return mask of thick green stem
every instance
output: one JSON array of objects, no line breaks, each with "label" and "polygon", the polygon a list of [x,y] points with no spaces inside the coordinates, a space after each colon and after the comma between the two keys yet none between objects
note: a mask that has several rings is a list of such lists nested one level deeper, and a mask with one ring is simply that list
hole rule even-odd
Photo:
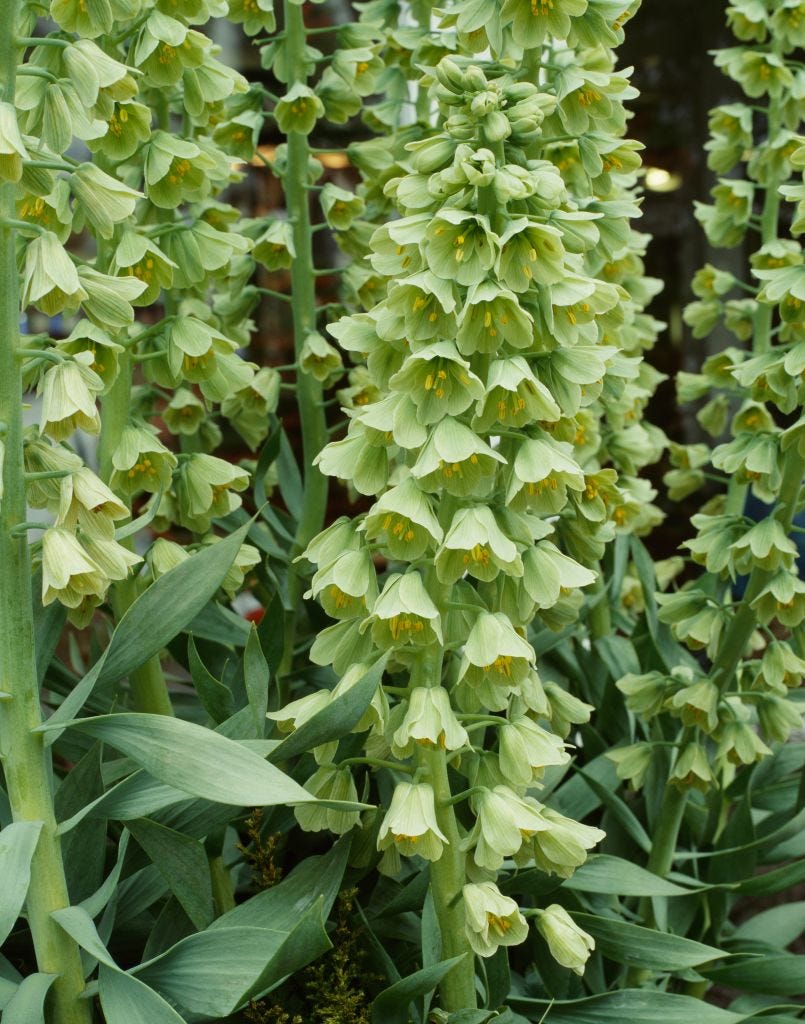
[{"label": "thick green stem", "polygon": [[[70,905],[53,807],[52,768],[42,735],[33,731],[42,723],[35,657],[30,558],[26,535],[14,535],[14,527],[26,520],[26,498],[24,482],[21,363],[16,356],[19,340],[19,283],[16,266],[14,227],[0,225],[0,420],[5,424],[2,503],[0,512],[0,689],[11,696],[0,703],[0,744],[5,782],[13,818],[17,822],[42,822],[42,828],[32,861],[26,908],[39,971],[58,976],[52,988],[51,1020],[56,1024],[90,1024],[92,1004],[80,998],[84,988],[82,967],[77,944],[50,918],[52,912]],[[17,0],[0,0],[0,77],[3,81],[2,99],[10,104],[14,101],[17,55],[12,41],[17,17]],[[0,217],[14,218],[16,185],[0,185]]]},{"label": "thick green stem", "polygon": [[667,876],[672,866],[679,833],[687,800],[687,791],[668,784],[666,788],[657,822],[647,866],[649,870],[662,877]]},{"label": "thick green stem", "polygon": [[[292,131],[287,136],[288,157],[284,181],[286,200],[296,254],[291,267],[292,310],[296,363],[300,364],[305,336],[316,329],[315,289],[307,182],[309,151],[307,135]],[[291,553],[292,559],[302,552],[310,541],[322,528],[326,509],[328,486],[327,479],[312,462],[328,440],[321,385],[310,374],[296,372],[296,391],[301,427],[303,455],[303,487],[302,507]],[[306,81],[303,70],[305,66],[304,50],[306,37],[302,6],[289,0],[284,1],[287,62],[297,77],[288,83],[290,89],[297,81]],[[284,655],[279,675],[286,676],[290,670],[304,580],[299,568],[291,562],[288,575],[288,602],[286,610]]]}]

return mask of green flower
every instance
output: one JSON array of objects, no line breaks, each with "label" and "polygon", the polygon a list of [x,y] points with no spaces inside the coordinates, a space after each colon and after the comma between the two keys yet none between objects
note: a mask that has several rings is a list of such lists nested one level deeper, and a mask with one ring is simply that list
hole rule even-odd
[{"label": "green flower", "polygon": [[382,592],[373,606],[371,615],[367,622],[371,624],[372,638],[377,646],[384,650],[411,644],[419,646],[432,644],[436,641],[443,643],[440,612],[426,590],[420,574],[414,570],[404,574],[394,573],[387,578]]},{"label": "green flower", "polygon": [[167,349],[167,359],[170,372],[176,380],[183,378],[191,382],[200,383],[212,378],[221,361],[234,352],[235,345],[212,327],[195,317],[189,316],[176,319],[171,325]]},{"label": "green flower", "polygon": [[381,492],[388,481],[389,467],[389,455],[386,447],[371,443],[366,429],[359,423],[354,422],[350,424],[347,438],[329,443],[314,460],[313,464],[318,467],[323,474],[349,481],[360,494],[375,495]]},{"label": "green flower", "polygon": [[342,231],[348,230],[352,225],[354,220],[362,214],[364,209],[364,201],[358,196],[331,183],[326,183],[319,196],[319,201],[326,220],[329,226],[335,230]]},{"label": "green flower", "polygon": [[242,500],[235,492],[244,490],[249,484],[248,473],[224,460],[207,454],[194,453],[188,456],[180,464],[175,486],[179,524],[197,533],[205,533],[210,527],[212,519],[223,517],[241,506]]},{"label": "green flower", "polygon": [[528,439],[520,445],[510,469],[506,496],[508,505],[515,511],[526,510],[539,515],[556,514],[567,504],[567,488],[582,492],[586,487],[584,474],[572,457],[572,445],[547,439]]},{"label": "green flower", "polygon": [[159,87],[171,86],[179,82],[185,69],[200,66],[204,61],[206,52],[211,45],[211,40],[199,32],[190,29],[178,20],[154,9],[147,19],[133,45],[131,61],[147,76],[149,84]]},{"label": "green flower", "polygon": [[478,867],[495,872],[501,868],[504,859],[518,853],[525,839],[548,827],[540,811],[540,805],[529,798],[520,796],[508,786],[498,785],[482,792],[476,799],[476,822],[470,834],[464,842],[464,849],[473,849],[473,859]]},{"label": "green flower", "polygon": [[723,69],[728,76],[738,83],[749,97],[756,98],[766,95],[777,99],[794,86],[794,76],[787,66],[783,57],[776,53],[751,50],[740,46],[716,51],[714,60],[715,66]]},{"label": "green flower", "polygon": [[[760,738],[753,727],[747,722],[736,718],[725,723],[721,731],[716,752],[716,760],[737,766],[753,764],[758,761],[772,755],[772,751]],[[730,702],[734,705],[741,706],[739,701]],[[744,709],[744,714],[748,716],[748,712]]]},{"label": "green flower", "polygon": [[149,138],[151,133],[151,110],[143,104],[129,101],[122,101],[114,104],[107,120],[107,132],[100,138],[87,140],[88,147],[94,152],[99,152],[112,161],[118,163],[126,160],[133,155],[143,142]]},{"label": "green flower", "polygon": [[484,216],[466,211],[443,208],[432,221],[426,233],[428,261],[431,271],[439,277],[465,285],[479,284],[485,279],[497,256],[499,239],[491,230],[488,219]]},{"label": "green flower", "polygon": [[109,0],[52,0],[50,7],[50,16],[64,31],[73,32],[84,38],[94,38],[110,32],[114,24],[114,15]]},{"label": "green flower", "polygon": [[311,88],[297,81],[291,88],[277,103],[274,112],[275,119],[281,132],[286,135],[292,132],[308,135],[312,130],[316,122],[324,113],[324,105]]},{"label": "green flower", "polygon": [[201,423],[208,415],[208,411],[203,401],[192,392],[185,388],[178,388],[173,394],[162,415],[168,430],[175,435],[191,436],[196,434]]},{"label": "green flower", "polygon": [[[386,309],[381,308],[377,322],[379,331],[391,313],[395,322],[402,318],[402,325],[397,336],[409,338],[412,342],[425,341],[439,337],[455,337],[455,316],[456,300],[452,283],[428,271],[422,271],[405,278],[390,287]],[[382,337],[387,337],[384,329]]]},{"label": "green flower", "polygon": [[525,360],[518,355],[510,359],[496,360],[490,365],[483,402],[478,402],[478,411],[472,426],[479,431],[487,431],[498,422],[505,427],[519,428],[539,421],[554,422],[561,417],[561,411],[548,388],[536,378]]},{"label": "green flower", "polygon": [[129,423],[123,429],[119,443],[112,456],[113,471],[110,480],[110,485],[117,493],[130,496],[142,490],[154,493],[160,490],[167,491],[170,484],[173,470],[177,464],[176,456],[159,441],[155,429],[141,423]]},{"label": "green flower", "polygon": [[779,570],[751,603],[751,607],[756,613],[761,624],[765,625],[774,619],[789,627],[797,627],[805,618],[805,583],[788,570]]},{"label": "green flower", "polygon": [[561,765],[570,762],[570,757],[561,738],[555,734],[544,729],[531,719],[523,715],[515,715],[499,729],[498,736],[500,767],[504,776],[515,786],[528,787],[542,776],[544,768],[551,765]]},{"label": "green flower", "polygon": [[289,269],[296,254],[293,239],[293,231],[292,226],[289,222],[281,220],[268,221],[266,229],[256,242],[253,251],[253,257],[268,270]]},{"label": "green flower", "polygon": [[[68,472],[72,474],[84,466],[81,458],[61,444],[53,444],[43,436],[25,437],[23,452],[25,473],[50,472]],[[52,508],[60,503],[63,483],[70,477],[61,478],[29,479],[26,483],[26,496],[29,505],[34,508]]]},{"label": "green flower", "polygon": [[44,531],[42,538],[42,603],[45,607],[57,600],[68,608],[78,608],[87,597],[103,599],[109,583],[99,567],[87,554],[73,533],[62,527],[53,527]]},{"label": "green flower", "polygon": [[[358,802],[358,794],[350,768],[340,768],[333,764],[324,764],[319,767],[304,784],[304,788],[319,800]],[[360,820],[360,812],[340,810],[310,803],[294,807],[294,815],[303,831],[316,832],[326,829],[338,835],[342,835],[350,831]]]},{"label": "green flower", "polygon": [[221,412],[226,417],[252,450],[256,449],[268,432],[268,418],[277,408],[281,378],[279,373],[271,367],[261,367],[247,386],[225,397],[221,405]]},{"label": "green flower", "polygon": [[378,91],[378,76],[386,69],[383,61],[370,47],[339,48],[335,51],[331,65],[332,69],[352,88],[362,97],[368,96]]},{"label": "green flower", "polygon": [[794,730],[800,730],[803,725],[802,712],[798,704],[771,694],[765,694],[757,701],[757,711],[761,730],[766,738],[773,742],[786,743]]},{"label": "green flower", "polygon": [[330,67],[326,67],[316,85],[316,95],[323,105],[325,119],[336,124],[344,124],[361,110],[362,104],[361,97],[354,87]]},{"label": "green flower", "polygon": [[595,945],[594,939],[577,925],[563,907],[558,904],[553,904],[538,912],[535,921],[535,925],[546,941],[552,956],[562,966],[570,969],[580,976],[584,974],[586,963]]},{"label": "green flower", "polygon": [[0,181],[13,182],[18,182],[22,176],[23,163],[28,157],[17,122],[16,111],[12,103],[0,102]]},{"label": "green flower", "polygon": [[588,5],[587,0],[505,0],[498,15],[504,27],[510,24],[513,37],[516,44],[524,49],[531,49],[541,46],[546,38],[566,40],[571,30],[571,20],[584,14]]},{"label": "green flower", "polygon": [[145,190],[150,202],[162,209],[174,209],[184,202],[200,201],[210,192],[209,172],[215,168],[212,159],[194,143],[183,140],[163,131],[156,131],[143,148],[143,158]]},{"label": "green flower", "polygon": [[140,306],[150,306],[158,299],[162,289],[171,287],[177,265],[150,239],[134,231],[124,230],[115,252],[113,265],[120,272],[133,277],[145,284],[145,289],[133,304]]},{"label": "green flower", "polygon": [[70,191],[66,179],[57,178],[51,191],[44,196],[27,193],[17,196],[17,215],[20,219],[39,226],[53,232],[62,244],[68,240],[71,234],[73,216],[70,204]]},{"label": "green flower", "polygon": [[627,746],[616,748],[607,752],[606,757],[615,763],[617,776],[620,780],[629,782],[634,790],[642,788],[652,760],[653,750],[651,743],[638,743]]},{"label": "green flower", "polygon": [[805,659],[800,658],[792,649],[788,643],[774,640],[768,645],[761,661],[761,674],[763,682],[770,688],[785,696],[788,689],[796,689],[801,685],[805,669]]},{"label": "green flower", "polygon": [[133,277],[121,278],[101,273],[89,266],[79,266],[78,271],[78,278],[87,295],[82,301],[82,307],[87,316],[101,327],[113,332],[134,323],[134,312],[131,304],[146,290],[146,282]]},{"label": "green flower", "polygon": [[384,492],[367,514],[364,525],[367,539],[373,542],[382,542],[393,558],[411,562],[417,559],[441,542],[443,533],[426,494],[422,492],[413,477],[408,476],[399,484]]},{"label": "green flower", "polygon": [[276,26],[276,21],[273,4],[273,0],[229,0],[228,19],[236,24],[241,24],[245,33],[250,36],[255,36],[264,30],[268,33],[274,33]]},{"label": "green flower", "polygon": [[430,687],[416,686],[411,692],[402,722],[393,734],[392,749],[396,757],[403,759],[411,756],[415,745],[450,750],[458,750],[470,744],[468,734],[456,717],[452,709],[448,692],[440,686]]},{"label": "green flower", "polygon": [[564,878],[570,878],[577,867],[586,862],[588,850],[605,838],[606,833],[597,828],[584,825],[545,806],[541,811],[545,827],[536,833],[523,854],[527,850],[532,854],[537,867],[546,872]]},{"label": "green flower", "polygon": [[689,743],[682,750],[676,760],[669,782],[681,790],[695,788],[705,793],[716,782],[705,749],[699,743]]},{"label": "green flower", "polygon": [[343,367],[340,352],[333,346],[318,332],[310,331],[305,335],[300,356],[299,364],[302,372],[309,374],[323,384],[330,378],[341,374]]},{"label": "green flower", "polygon": [[191,553],[183,546],[175,542],[162,538],[157,538],[146,553],[146,562],[152,579],[156,580],[192,556]]},{"label": "green flower", "polygon": [[112,538],[89,533],[82,536],[82,544],[86,553],[94,564],[98,567],[108,581],[122,581],[127,579],[132,568],[142,562],[142,558]]},{"label": "green flower", "polygon": [[466,641],[459,670],[459,678],[476,691],[487,706],[499,711],[507,706],[508,693],[516,690],[520,682],[525,679],[535,659],[533,647],[516,632],[508,617],[501,613],[480,612]]},{"label": "green flower", "polygon": [[788,537],[784,527],[777,519],[770,517],[759,522],[744,533],[734,544],[732,553],[735,568],[739,574],[748,574],[755,565],[765,570],[774,571],[781,567],[790,569],[798,553],[797,545]]},{"label": "green flower", "polygon": [[115,522],[128,518],[132,512],[88,467],[81,466],[77,471],[59,480],[58,519],[57,524],[74,531],[78,527],[84,535],[110,540],[114,538]]},{"label": "green flower", "polygon": [[419,856],[431,861],[440,859],[444,845],[449,842],[437,824],[433,789],[428,783],[402,783],[396,784],[390,805],[380,825],[377,843],[378,850],[385,850],[393,845],[403,856]]},{"label": "green flower", "polygon": [[538,285],[552,285],[561,280],[565,273],[565,254],[562,242],[562,232],[551,224],[541,224],[523,217],[511,221],[501,236],[500,276],[503,283],[514,292],[526,292],[535,281]]},{"label": "green flower", "polygon": [[667,677],[656,671],[652,671],[644,674],[627,673],[616,682],[617,689],[626,697],[626,705],[629,710],[640,717],[646,719],[656,716],[664,708],[666,697],[672,684]]},{"label": "green flower", "polygon": [[467,883],[462,889],[465,911],[465,933],[471,947],[478,956],[492,957],[500,946],[518,945],[528,937],[528,926],[515,900],[502,894],[492,882]]},{"label": "green flower", "polygon": [[112,340],[106,332],[89,320],[81,319],[66,338],[58,342],[57,347],[59,351],[74,356],[81,352],[88,352],[93,358],[88,367],[100,377],[103,383],[103,394],[107,393],[117,377],[119,365],[119,354],[124,351],[123,347]]},{"label": "green flower", "polygon": [[442,341],[422,348],[408,356],[399,371],[390,378],[389,387],[394,390],[407,393],[416,405],[418,422],[427,425],[437,423],[446,415],[457,416],[485,394],[482,381],[471,371],[469,363],[461,357],[451,341]]},{"label": "green flower", "polygon": [[55,234],[46,230],[26,244],[22,286],[22,308],[34,305],[49,317],[61,312],[74,313],[78,307],[88,296],[81,283],[75,265]]},{"label": "green flower", "polygon": [[515,349],[530,349],[534,343],[534,326],[532,316],[521,307],[514,293],[502,288],[491,281],[484,281],[469,291],[466,303],[459,317],[456,342],[461,353],[468,356],[476,352],[489,353],[498,353],[504,343]]},{"label": "green flower", "polygon": [[500,528],[491,509],[483,504],[458,510],[455,514],[435,558],[435,569],[440,582],[453,584],[466,573],[479,580],[492,581],[501,571],[511,576],[522,576],[523,564],[516,546]]},{"label": "green flower", "polygon": [[498,464],[505,463],[504,457],[490,447],[468,428],[456,420],[446,417],[436,425],[419,455],[411,471],[425,490],[434,491],[441,489],[459,497],[471,496],[482,498],[490,491]]},{"label": "green flower", "polygon": [[522,586],[537,609],[548,609],[556,605],[561,596],[577,588],[588,586],[596,580],[596,573],[563,553],[549,540],[541,540],[535,545],[527,549],[523,556],[524,572]]},{"label": "green flower", "polygon": [[104,390],[103,380],[89,367],[93,360],[92,353],[80,352],[71,359],[52,366],[46,371],[38,387],[38,392],[42,397],[41,431],[57,441],[67,440],[78,428],[92,434],[100,433],[100,419],[95,397]]},{"label": "green flower", "polygon": [[314,575],[310,590],[304,597],[312,596],[318,599],[325,611],[334,619],[345,619],[365,616],[374,604],[378,596],[376,572],[368,550],[363,549],[356,551],[347,551],[322,568]]},{"label": "green flower", "polygon": [[676,692],[667,703],[667,707],[673,712],[678,714],[684,724],[689,727],[698,727],[708,733],[714,732],[719,722],[718,709],[720,694],[718,687],[710,680],[701,680]]}]

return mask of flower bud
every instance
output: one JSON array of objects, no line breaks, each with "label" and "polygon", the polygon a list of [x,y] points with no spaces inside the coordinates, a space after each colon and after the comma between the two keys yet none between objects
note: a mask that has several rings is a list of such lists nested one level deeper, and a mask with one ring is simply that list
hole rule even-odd
[{"label": "flower bud", "polygon": [[538,913],[535,920],[536,927],[545,939],[554,958],[559,964],[572,970],[579,975],[583,975],[586,963],[591,952],[595,947],[595,940],[577,925],[564,908],[557,904],[553,904]]}]

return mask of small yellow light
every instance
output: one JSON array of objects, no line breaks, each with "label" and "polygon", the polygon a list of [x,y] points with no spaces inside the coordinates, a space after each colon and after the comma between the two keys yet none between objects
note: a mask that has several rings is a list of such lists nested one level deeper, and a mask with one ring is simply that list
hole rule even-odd
[{"label": "small yellow light", "polygon": [[653,192],[664,193],[675,191],[682,186],[682,176],[677,173],[669,171],[664,168],[650,166],[645,168],[645,174],[644,179],[646,189]]}]

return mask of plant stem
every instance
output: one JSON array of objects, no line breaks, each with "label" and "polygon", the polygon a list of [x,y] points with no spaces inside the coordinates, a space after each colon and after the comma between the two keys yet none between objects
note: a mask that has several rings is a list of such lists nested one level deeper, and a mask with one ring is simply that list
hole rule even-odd
[{"label": "plant stem", "polygon": [[[13,819],[17,822],[42,822],[42,828],[32,860],[26,908],[39,971],[57,976],[52,988],[51,1019],[59,1024],[91,1024],[91,1003],[80,998],[84,988],[82,966],[77,945],[51,918],[51,912],[70,905],[54,812],[51,780],[52,768],[42,734],[33,732],[42,722],[35,652],[29,547],[25,536],[14,536],[14,527],[26,519],[22,410],[23,392],[21,365],[15,353],[19,345],[20,296],[13,227],[0,225],[0,419],[5,425],[2,504],[0,514],[0,689],[11,696],[0,704],[0,742],[5,780]],[[13,39],[17,18],[17,0],[0,0],[0,77],[3,81],[2,100],[14,104],[17,57]],[[14,217],[16,188],[12,182],[0,185],[0,216]]]},{"label": "plant stem", "polygon": [[[313,465],[313,460],[328,441],[321,385],[310,374],[296,372],[296,390],[301,426],[303,457],[303,489],[302,506],[290,555],[283,658],[278,673],[281,678],[287,676],[291,667],[296,629],[304,584],[301,571],[292,561],[322,528],[326,507],[328,488],[327,478]],[[309,197],[306,187],[308,171],[309,145],[306,135],[292,131],[287,136],[287,172],[284,177],[288,214],[293,227],[293,238],[296,254],[291,267],[291,299],[296,363],[300,363],[305,336],[316,327],[315,284],[310,227]],[[296,77],[287,83],[291,87],[298,81],[304,82],[306,32],[302,6],[289,0],[284,0],[287,64],[295,70]]]}]

